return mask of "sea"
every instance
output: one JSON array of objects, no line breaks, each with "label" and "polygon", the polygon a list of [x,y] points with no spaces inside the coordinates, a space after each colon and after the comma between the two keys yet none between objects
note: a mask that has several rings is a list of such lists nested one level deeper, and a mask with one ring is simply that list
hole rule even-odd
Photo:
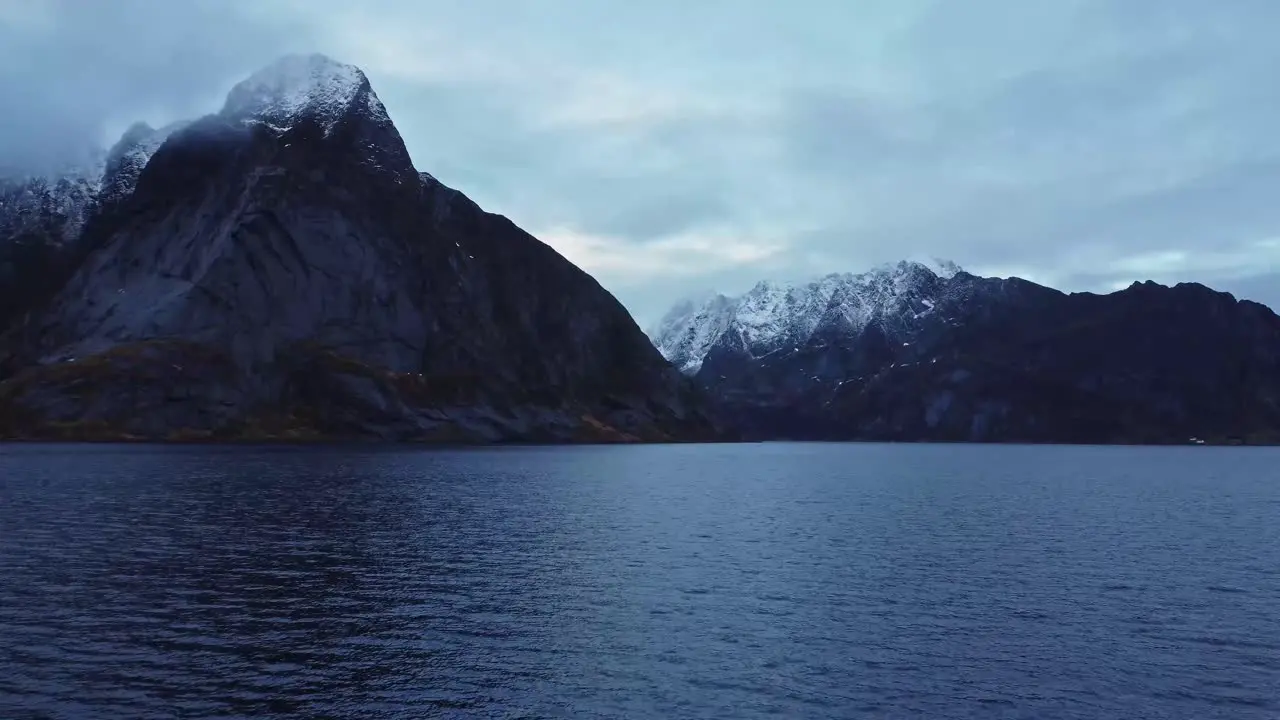
[{"label": "sea", "polygon": [[192,718],[965,718],[1280,719],[1280,453],[1277,449],[763,443],[759,444],[472,448],[0,445],[0,719]]}]

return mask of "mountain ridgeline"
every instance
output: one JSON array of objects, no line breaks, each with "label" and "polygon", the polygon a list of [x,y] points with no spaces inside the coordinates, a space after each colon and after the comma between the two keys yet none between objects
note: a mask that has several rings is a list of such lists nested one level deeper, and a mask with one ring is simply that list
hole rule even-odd
[{"label": "mountain ridgeline", "polygon": [[649,335],[665,356],[716,396],[726,414],[749,439],[1091,443],[1272,443],[1280,441],[1280,318],[1264,306],[1192,283],[1168,287],[1145,281],[1111,294],[1064,293],[1023,280],[976,277],[949,263],[937,269],[907,261],[861,274],[832,275],[794,287],[763,282],[739,298],[718,297],[676,305]]},{"label": "mountain ridgeline", "polygon": [[139,124],[89,168],[51,178],[27,178],[0,182],[0,435],[13,438],[142,439],[375,438],[423,442],[704,440],[719,437],[692,383],[664,361],[621,305],[588,275],[503,217],[484,212],[466,197],[414,168],[400,136],[363,72],[320,55],[286,57],[234,87],[220,113],[157,130]]}]

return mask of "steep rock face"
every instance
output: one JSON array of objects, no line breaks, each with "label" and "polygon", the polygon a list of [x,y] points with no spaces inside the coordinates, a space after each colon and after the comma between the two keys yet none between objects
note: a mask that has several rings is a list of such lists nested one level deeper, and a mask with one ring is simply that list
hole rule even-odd
[{"label": "steep rock face", "polygon": [[1066,294],[1017,279],[980,278],[961,271],[942,277],[922,267],[899,266],[881,270],[873,285],[893,291],[875,294],[874,312],[851,315],[848,301],[783,304],[800,310],[799,317],[772,321],[769,326],[793,328],[762,344],[742,340],[751,335],[733,326],[711,343],[696,372],[695,378],[715,393],[748,435],[763,438],[1064,442],[1188,442],[1191,438],[1267,442],[1280,440],[1280,319],[1265,307],[1188,283],[1170,288],[1147,282],[1110,295]]},{"label": "steep rock face", "polygon": [[632,440],[699,439],[715,436],[692,388],[652,347],[619,303],[586,274],[504,218],[486,213],[463,196],[413,168],[403,142],[363,72],[320,56],[293,56],[264,69],[232,90],[221,113],[159,133],[138,126],[116,147],[111,187],[122,188],[86,227],[83,245],[94,249],[59,292],[8,333],[10,379],[0,386],[0,409],[7,407],[11,434],[38,434],[43,429],[143,436],[236,436],[375,437],[428,440]]},{"label": "steep rock face", "polygon": [[150,159],[169,136],[189,124],[183,120],[155,130],[145,123],[135,123],[108,152],[105,160],[98,198],[99,205],[109,205],[123,201],[134,192],[139,177]]}]

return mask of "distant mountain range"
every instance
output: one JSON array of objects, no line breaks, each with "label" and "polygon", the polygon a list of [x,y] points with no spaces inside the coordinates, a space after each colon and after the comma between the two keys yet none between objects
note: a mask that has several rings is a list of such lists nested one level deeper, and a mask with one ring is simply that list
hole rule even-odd
[{"label": "distant mountain range", "polygon": [[762,282],[740,297],[717,296],[676,305],[649,334],[661,353],[716,397],[725,416],[750,439],[1108,443],[1273,442],[1280,440],[1280,319],[1269,308],[1191,283],[1169,288],[1146,281],[1112,294],[1067,294],[1023,280],[976,277],[949,263],[933,267],[904,261],[860,274],[829,275],[809,283],[790,285]]},{"label": "distant mountain range", "polygon": [[593,279],[505,218],[485,212],[460,193],[414,168],[398,132],[361,70],[317,54],[285,57],[234,87],[220,113],[157,130],[137,124],[111,149],[69,173],[0,180],[0,438],[151,439],[375,438],[430,442],[699,440],[721,438],[692,383],[663,360],[621,305]]}]

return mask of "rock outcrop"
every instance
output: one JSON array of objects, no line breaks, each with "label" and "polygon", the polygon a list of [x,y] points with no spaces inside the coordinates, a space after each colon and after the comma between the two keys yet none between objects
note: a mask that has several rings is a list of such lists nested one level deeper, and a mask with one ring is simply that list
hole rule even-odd
[{"label": "rock outcrop", "polygon": [[[16,437],[263,438],[376,438],[429,441],[623,441],[698,440],[719,437],[691,384],[659,355],[620,304],[592,278],[502,216],[486,213],[460,193],[413,167],[400,135],[361,71],[317,55],[286,57],[235,87],[220,113],[159,131],[136,125],[109,154],[83,229],[63,239],[78,251],[64,253],[38,293],[8,293],[0,374],[0,434]],[[18,275],[45,273],[41,265],[21,259],[10,264]],[[54,222],[32,242],[46,247],[63,225]]]}]

